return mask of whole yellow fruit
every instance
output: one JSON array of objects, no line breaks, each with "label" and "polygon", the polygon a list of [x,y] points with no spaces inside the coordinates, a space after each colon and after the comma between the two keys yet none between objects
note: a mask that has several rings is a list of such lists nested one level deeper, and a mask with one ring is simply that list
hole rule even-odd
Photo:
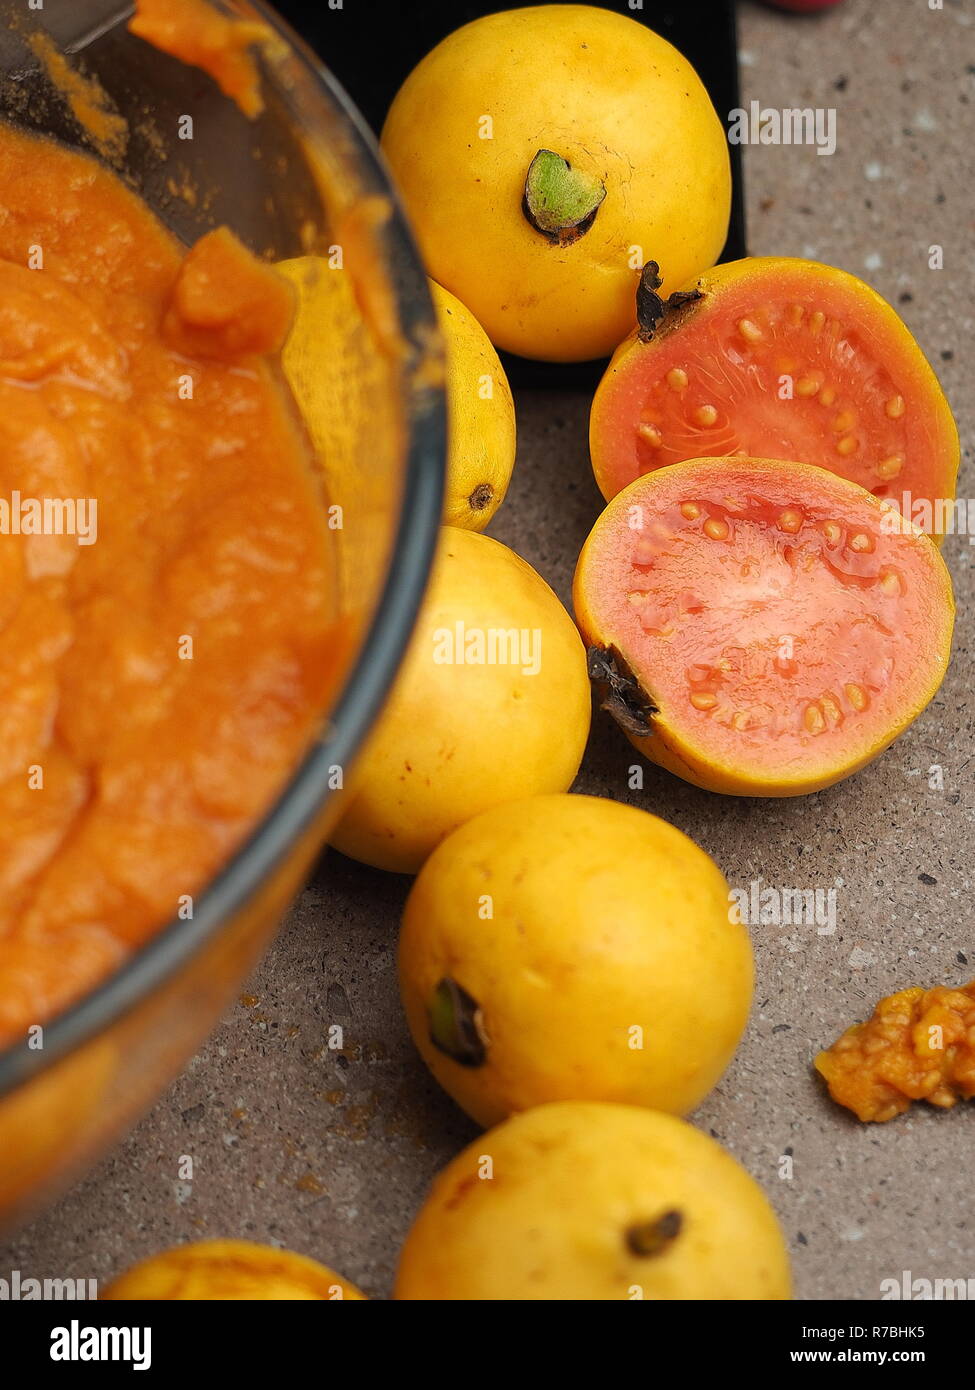
[{"label": "whole yellow fruit", "polygon": [[507,546],[475,532],[445,526],[442,531],[431,583],[405,660],[388,703],[352,775],[348,805],[330,842],[343,853],[378,868],[415,873],[435,846],[456,827],[480,811],[530,794],[567,790],[576,775],[589,733],[591,702],[585,650],[569,615],[543,579]]},{"label": "whole yellow fruit", "polygon": [[449,292],[431,280],[430,289],[445,345],[448,430],[447,469],[443,515],[445,523],[477,531],[485,529],[504,499],[514,465],[516,449],[515,411],[510,386],[498,356],[474,315]]},{"label": "whole yellow fruit", "polygon": [[639,1108],[594,1102],[558,1102],[524,1112],[477,1139],[440,1173],[402,1249],[395,1296],[404,1300],[544,1301],[671,1300],[785,1300],[791,1296],[788,1258],[776,1219],[757,1183],[718,1144],[677,1118]]},{"label": "whole yellow fruit", "polygon": [[640,265],[653,259],[661,266],[663,296],[716,262],[726,235],[732,190],[726,133],[696,72],[676,49],[641,23],[605,8],[555,4],[505,11],[474,20],[442,40],[411,72],[393,102],[382,133],[382,146],[404,198],[430,274],[465,303],[498,346],[534,359],[574,361],[608,355],[633,326]]},{"label": "whole yellow fruit", "polygon": [[746,1024],[752,992],[753,958],[747,930],[730,919],[728,885],[711,858],[681,831],[651,814],[613,801],[574,795],[546,795],[493,808],[464,823],[427,859],[406,903],[399,952],[400,989],[413,1039],[437,1080],[472,1117],[485,1126],[549,1100],[621,1101],[685,1115],[711,1090],[728,1064]]},{"label": "whole yellow fruit", "polygon": [[366,1299],[360,1290],[327,1267],[311,1259],[292,1252],[245,1241],[233,1240],[214,1240],[178,1246],[139,1263],[115,1280],[101,1295],[102,1300],[137,1301],[334,1301]]},{"label": "whole yellow fruit", "polygon": [[[504,498],[514,465],[516,446],[515,408],[506,374],[488,336],[470,311],[455,297],[431,280],[428,284],[444,342],[448,425],[447,464],[443,513],[444,523],[480,531],[488,525]],[[335,435],[342,423],[343,400],[336,396],[336,379],[322,372],[322,359],[330,334],[337,333],[343,301],[336,289],[342,282],[323,256],[305,256],[279,262],[275,268],[291,283],[295,292],[295,318],[281,357],[285,375],[302,403],[306,424],[323,467],[334,470],[336,460]]]}]

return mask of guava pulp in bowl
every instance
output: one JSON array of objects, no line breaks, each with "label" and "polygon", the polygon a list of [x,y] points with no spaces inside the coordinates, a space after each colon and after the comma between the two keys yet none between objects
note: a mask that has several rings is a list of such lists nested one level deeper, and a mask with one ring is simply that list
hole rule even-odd
[{"label": "guava pulp in bowl", "polygon": [[[336,403],[322,438],[319,419],[311,429],[311,399],[292,385],[296,406],[321,453],[329,500],[342,509],[343,525],[335,533],[339,615],[349,639],[339,688],[318,736],[262,821],[214,881],[196,898],[191,919],[170,921],[112,977],[43,1027],[43,1047],[20,1042],[0,1055],[0,1223],[20,1219],[92,1162],[136,1118],[197,1047],[271,937],[334,821],[339,770],[344,777],[392,682],[419,604],[438,531],[445,449],[442,373],[436,324],[424,273],[369,134],[340,88],[267,6],[241,2],[235,12],[270,25],[276,41],[258,54],[264,112],[249,121],[207,76],[150,47],[119,24],[85,47],[84,66],[128,128],[128,141],[112,167],[187,246],[215,225],[227,225],[249,248],[274,261],[354,242],[366,272],[333,275],[330,309],[318,348],[317,399],[329,394]],[[1,0],[0,88],[5,116],[17,127],[97,156],[100,152],[30,49],[23,4]],[[192,118],[193,140],[177,140],[181,120]],[[87,8],[104,13],[104,7],[77,5],[80,32]]]}]

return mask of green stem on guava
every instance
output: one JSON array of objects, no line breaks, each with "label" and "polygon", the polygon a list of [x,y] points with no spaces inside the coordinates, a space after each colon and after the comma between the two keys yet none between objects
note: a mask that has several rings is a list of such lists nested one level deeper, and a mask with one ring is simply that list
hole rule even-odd
[{"label": "green stem on guava", "polygon": [[429,1008],[430,1039],[437,1048],[462,1066],[478,1067],[486,1063],[488,1042],[484,1029],[480,1007],[475,999],[454,980],[444,976],[435,988]]},{"label": "green stem on guava", "polygon": [[605,185],[596,177],[573,167],[566,159],[550,150],[541,149],[534,156],[527,172],[523,202],[523,213],[535,230],[557,245],[566,246],[576,241],[589,230],[606,195]]}]

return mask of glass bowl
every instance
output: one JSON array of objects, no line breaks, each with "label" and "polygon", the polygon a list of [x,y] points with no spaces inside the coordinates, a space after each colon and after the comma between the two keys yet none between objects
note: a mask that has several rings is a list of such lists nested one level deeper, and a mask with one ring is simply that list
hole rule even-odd
[{"label": "glass bowl", "polygon": [[[117,972],[32,1037],[0,1054],[0,1226],[9,1227],[58,1193],[133,1123],[198,1046],[266,946],[326,837],[339,809],[338,789],[393,680],[423,593],[439,525],[446,449],[441,348],[423,269],[370,133],[334,79],[273,12],[260,3],[234,3],[228,11],[269,24],[277,37],[259,56],[265,111],[249,121],[206,75],[154,50],[117,24],[85,47],[79,65],[128,124],[125,149],[99,150],[34,55],[26,25],[37,19],[20,0],[0,0],[0,99],[4,120],[108,159],[178,237],[188,244],[215,225],[226,224],[253,250],[274,260],[316,252],[330,265],[315,301],[322,320],[310,361],[290,384],[325,473],[330,505],[341,507],[341,528],[335,530],[341,615],[348,639],[343,676],[319,736],[265,818],[194,905],[193,920],[169,922]],[[71,21],[79,35],[105,17],[106,4],[73,0]]]}]

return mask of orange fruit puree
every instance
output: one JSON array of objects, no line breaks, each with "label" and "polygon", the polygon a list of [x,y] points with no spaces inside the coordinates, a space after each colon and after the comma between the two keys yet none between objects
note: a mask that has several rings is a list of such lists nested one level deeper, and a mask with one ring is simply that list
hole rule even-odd
[{"label": "orange fruit puree", "polygon": [[[197,893],[268,807],[310,738],[329,697],[337,666],[334,583],[321,485],[271,358],[289,330],[292,291],[224,229],[208,234],[187,255],[146,206],[111,173],[82,155],[0,125],[0,1043],[9,1043],[83,994],[177,911],[180,895]],[[52,501],[61,507],[62,534],[35,534],[46,504],[53,530]]]}]

